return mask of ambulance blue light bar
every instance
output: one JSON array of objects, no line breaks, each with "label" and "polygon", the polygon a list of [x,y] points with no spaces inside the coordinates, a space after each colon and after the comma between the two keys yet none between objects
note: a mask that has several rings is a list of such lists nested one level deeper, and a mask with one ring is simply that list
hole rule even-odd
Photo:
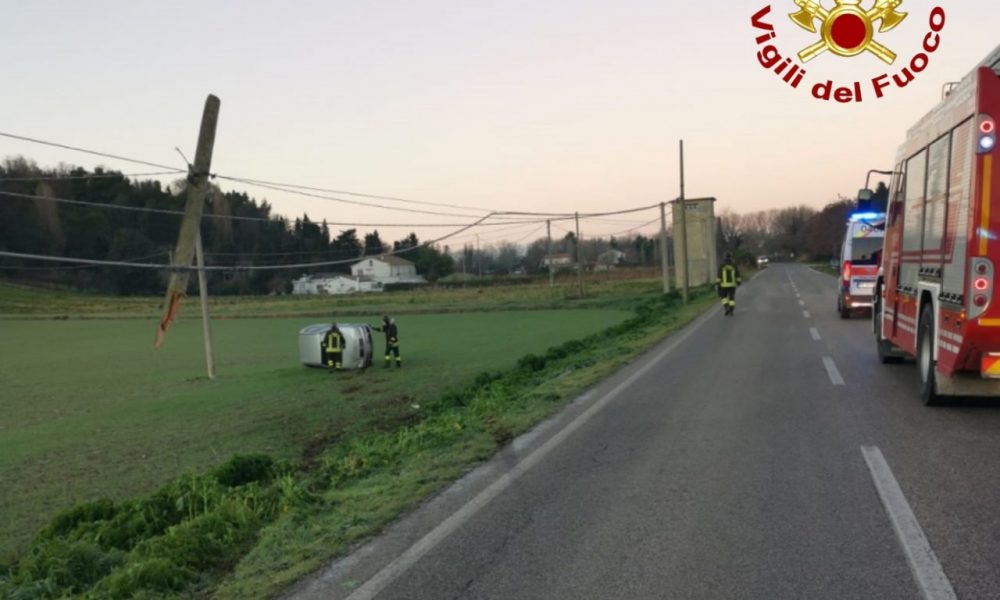
[{"label": "ambulance blue light bar", "polygon": [[879,213],[871,212],[869,213],[858,213],[854,214],[850,217],[851,222],[855,222],[870,221],[885,218],[886,215],[883,213]]}]

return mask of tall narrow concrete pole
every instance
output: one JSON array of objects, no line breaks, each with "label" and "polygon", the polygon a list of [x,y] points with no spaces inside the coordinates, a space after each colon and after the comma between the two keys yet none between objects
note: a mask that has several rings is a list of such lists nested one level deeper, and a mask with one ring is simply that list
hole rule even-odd
[{"label": "tall narrow concrete pole", "polygon": [[552,262],[552,248],[551,225],[551,220],[546,220],[547,238],[547,257],[549,277],[550,288],[554,287],[554,266]]},{"label": "tall narrow concrete pole", "polygon": [[661,221],[660,242],[661,260],[661,264],[664,294],[670,293],[671,289],[669,278],[668,251],[665,211],[666,203],[660,203]]},{"label": "tall narrow concrete pole", "polygon": [[576,244],[578,283],[579,295],[582,299],[584,295],[582,257],[582,249],[580,236],[579,213],[575,212],[576,230]]},{"label": "tall narrow concrete pole", "polygon": [[682,139],[680,142],[680,195],[679,202],[681,217],[681,230],[680,234],[681,240],[680,246],[682,255],[679,258],[683,271],[683,281],[682,296],[684,304],[688,303],[689,293],[689,284],[690,280],[689,276],[688,243],[685,192],[684,161],[684,143]]}]

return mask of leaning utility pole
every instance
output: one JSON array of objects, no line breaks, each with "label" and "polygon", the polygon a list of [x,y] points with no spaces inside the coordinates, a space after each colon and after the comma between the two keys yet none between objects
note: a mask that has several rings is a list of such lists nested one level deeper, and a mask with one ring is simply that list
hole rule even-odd
[{"label": "leaning utility pole", "polygon": [[[200,247],[200,229],[205,199],[208,191],[208,184],[217,125],[221,102],[215,95],[209,95],[205,103],[198,139],[194,164],[189,166],[188,183],[188,196],[172,264],[175,270],[171,274],[167,290],[163,315],[157,331],[155,347],[159,348],[163,344],[165,332],[177,315],[181,300],[186,292],[190,275],[190,268]],[[212,348],[211,331],[207,324],[207,291],[204,281],[203,255],[198,262],[199,281],[201,289],[203,318],[206,322],[204,329],[207,364],[210,378],[214,378],[214,362],[211,354]]]},{"label": "leaning utility pole", "polygon": [[576,248],[576,252],[579,294],[580,298],[584,297],[582,262],[582,251],[580,235],[579,216],[579,212],[575,212],[576,232],[576,236],[575,240]]},{"label": "leaning utility pole", "polygon": [[680,234],[681,240],[681,253],[680,262],[683,267],[683,280],[682,297],[685,304],[688,302],[689,292],[689,280],[688,243],[685,192],[684,169],[684,143],[682,139],[680,142],[680,195],[679,202],[681,217],[681,230]]},{"label": "leaning utility pole", "polygon": [[552,262],[552,248],[551,225],[551,220],[546,220],[547,238],[547,257],[550,288],[554,287],[554,266]]},{"label": "leaning utility pole", "polygon": [[661,221],[660,242],[663,288],[664,295],[670,293],[671,289],[669,278],[668,251],[665,211],[666,203],[660,203]]}]

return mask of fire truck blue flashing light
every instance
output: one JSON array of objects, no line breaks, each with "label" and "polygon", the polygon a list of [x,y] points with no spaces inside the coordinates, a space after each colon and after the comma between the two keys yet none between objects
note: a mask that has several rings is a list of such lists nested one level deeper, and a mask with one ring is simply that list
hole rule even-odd
[{"label": "fire truck blue flashing light", "polygon": [[881,219],[885,217],[884,213],[867,212],[869,213],[856,213],[851,216],[851,222],[856,222],[871,221]]}]

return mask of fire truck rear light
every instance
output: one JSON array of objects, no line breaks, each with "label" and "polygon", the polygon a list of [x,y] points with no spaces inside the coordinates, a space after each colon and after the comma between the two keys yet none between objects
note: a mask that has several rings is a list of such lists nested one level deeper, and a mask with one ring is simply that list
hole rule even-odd
[{"label": "fire truck rear light", "polygon": [[979,115],[979,129],[978,154],[986,154],[991,152],[995,149],[997,142],[996,125],[994,119],[988,115]]},{"label": "fire truck rear light", "polygon": [[987,305],[988,301],[987,297],[983,295],[976,295],[974,299],[974,303],[976,306],[981,308]]},{"label": "fire truck rear light", "polygon": [[981,263],[976,266],[976,272],[981,275],[985,275],[988,271],[988,269],[987,265]]},{"label": "fire truck rear light", "polygon": [[974,286],[977,291],[986,291],[989,286],[989,281],[985,278],[979,278],[974,281]]}]

